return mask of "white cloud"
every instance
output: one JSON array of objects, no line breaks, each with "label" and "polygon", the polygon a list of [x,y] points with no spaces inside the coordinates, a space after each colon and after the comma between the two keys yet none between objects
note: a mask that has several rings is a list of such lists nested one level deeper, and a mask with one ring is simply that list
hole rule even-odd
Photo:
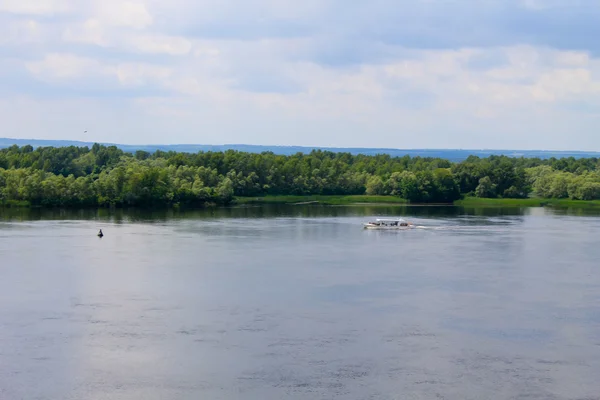
[{"label": "white cloud", "polygon": [[[501,39],[492,45],[457,36],[447,29],[448,43],[439,28],[441,11],[451,12],[457,8],[444,2],[401,2],[409,18],[397,33],[394,23],[399,5],[388,1],[344,3],[337,0],[292,2],[268,0],[231,1],[93,0],[82,2],[77,0],[26,2],[0,0],[0,10],[12,14],[0,15],[0,43],[10,45],[10,68],[0,66],[0,75],[12,84],[10,91],[0,92],[0,96],[25,96],[30,100],[11,104],[13,122],[7,125],[18,134],[31,125],[17,111],[48,122],[48,129],[61,136],[73,109],[93,119],[94,111],[82,109],[92,103],[104,115],[117,107],[125,107],[136,122],[114,140],[130,142],[159,141],[167,131],[171,142],[247,142],[283,144],[313,144],[378,146],[522,147],[536,142],[525,137],[525,128],[557,146],[569,147],[562,137],[567,126],[579,126],[582,145],[600,147],[600,141],[589,134],[599,122],[586,109],[600,104],[600,58],[593,48],[554,46],[518,40],[508,45]],[[530,13],[552,11],[536,2],[508,1]],[[472,35],[494,42],[498,31],[487,31],[474,22]],[[79,87],[84,87],[88,101],[96,92],[102,95],[92,102],[76,103]],[[23,83],[22,94],[9,74],[24,80],[24,71],[34,79]],[[52,85],[43,86],[45,99],[36,97],[36,84],[41,81]],[[487,2],[474,10],[485,16],[491,6]],[[214,136],[200,135],[198,126],[209,130]],[[47,17],[69,12],[68,19]],[[52,108],[43,107],[46,101],[58,101]],[[136,131],[135,126],[144,126],[145,137]],[[500,15],[504,9],[497,3],[494,9]]]},{"label": "white cloud", "polygon": [[112,43],[107,36],[103,27],[99,20],[95,19],[89,19],[81,23],[76,25],[65,27],[62,38],[67,42],[84,43],[107,47]]},{"label": "white cloud", "polygon": [[550,101],[571,100],[579,98],[582,96],[589,96],[600,95],[600,81],[593,81],[590,70],[582,68],[574,68],[572,69],[555,69],[541,75],[532,90],[536,99]]},{"label": "white cloud", "polygon": [[161,35],[135,35],[125,39],[125,45],[134,51],[145,53],[152,53],[174,55],[184,55],[189,53],[192,48],[192,42],[182,37],[178,37]]},{"label": "white cloud", "polygon": [[64,13],[71,11],[71,5],[72,1],[66,0],[0,0],[0,12],[4,12],[17,14],[36,15],[52,15]]},{"label": "white cloud", "polygon": [[103,24],[114,26],[130,27],[136,29],[142,29],[148,27],[153,23],[153,19],[143,1],[113,0],[95,0],[92,6],[94,18],[98,19]]},{"label": "white cloud", "polygon": [[176,55],[184,55],[190,52],[192,48],[192,42],[185,37],[164,34],[150,29],[154,19],[148,10],[144,2],[138,1],[94,0],[83,14],[87,17],[80,21],[74,21],[65,26],[61,38],[68,43],[90,44],[107,48],[120,49],[133,52],[142,53]]},{"label": "white cloud", "polygon": [[589,65],[590,61],[590,55],[584,52],[570,51],[563,51],[561,52],[557,52],[555,56],[555,62],[560,65],[570,66],[577,67],[584,67]]},{"label": "white cloud", "polygon": [[29,62],[25,64],[27,69],[34,75],[40,79],[45,80],[62,80],[86,78],[92,78],[95,76],[108,74],[110,70],[94,59],[80,57],[70,54],[65,54],[54,53],[46,55],[43,60]]},{"label": "white cloud", "polygon": [[127,86],[137,86],[151,84],[157,82],[164,82],[172,76],[172,71],[168,68],[142,64],[135,64],[129,63],[127,64],[120,64],[115,69],[116,75],[120,83]]},{"label": "white cloud", "polygon": [[46,33],[44,27],[32,19],[18,19],[20,20],[11,21],[5,24],[0,24],[0,44],[11,45],[21,45],[29,43],[35,43],[44,41],[45,35]]},{"label": "white cloud", "polygon": [[105,89],[105,84],[113,82],[116,91],[119,86],[124,88],[141,87],[154,87],[167,89],[171,86],[170,81],[173,72],[170,68],[141,63],[105,63],[89,58],[80,57],[70,54],[49,54],[44,59],[27,63],[26,67],[30,73],[40,80],[56,84],[65,83],[79,83],[83,81],[89,82],[96,80],[96,88]]},{"label": "white cloud", "polygon": [[89,19],[83,23],[75,26],[71,26],[65,29],[62,36],[64,41],[75,43],[90,44],[107,48],[116,48],[138,53],[162,54],[173,55],[184,55],[189,53],[193,46],[191,41],[181,37],[125,31],[102,25],[101,21],[94,19]]}]

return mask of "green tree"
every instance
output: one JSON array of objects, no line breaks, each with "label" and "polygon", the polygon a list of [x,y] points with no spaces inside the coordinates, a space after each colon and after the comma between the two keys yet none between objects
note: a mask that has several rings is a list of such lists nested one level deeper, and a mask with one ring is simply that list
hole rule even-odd
[{"label": "green tree", "polygon": [[218,198],[222,203],[226,204],[230,203],[233,199],[234,191],[233,184],[229,178],[225,178],[218,186],[216,191]]},{"label": "green tree", "polygon": [[381,195],[385,194],[385,190],[384,183],[381,177],[377,176],[372,176],[367,179],[366,188],[366,194],[371,195]]},{"label": "green tree", "polygon": [[492,183],[490,177],[486,176],[479,180],[479,184],[475,191],[477,197],[484,198],[492,198],[496,197],[496,185]]},{"label": "green tree", "polygon": [[445,168],[439,168],[434,171],[434,182],[436,190],[435,191],[436,196],[434,201],[442,203],[451,203],[461,198],[460,188],[450,170]]}]

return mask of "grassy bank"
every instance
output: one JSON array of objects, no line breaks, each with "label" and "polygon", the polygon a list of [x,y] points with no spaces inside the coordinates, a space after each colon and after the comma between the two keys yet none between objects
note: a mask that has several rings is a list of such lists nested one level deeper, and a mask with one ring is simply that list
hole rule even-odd
[{"label": "grassy bank", "polygon": [[358,195],[347,196],[329,195],[314,195],[312,196],[276,196],[254,197],[239,197],[234,200],[234,204],[312,204],[310,203],[329,205],[341,205],[360,204],[364,203],[371,204],[404,204],[409,203],[404,199],[392,196],[380,196]]},{"label": "grassy bank", "polygon": [[[409,204],[408,200],[392,196],[380,196],[358,195],[348,196],[326,195],[300,196],[291,196],[283,195],[281,196],[247,197],[239,197],[234,200],[234,204],[240,205],[247,204],[312,204],[335,205],[370,204]],[[600,200],[591,201],[587,201],[564,199],[549,199],[537,198],[515,199],[466,197],[462,200],[457,201],[453,204],[457,206],[474,207],[542,207],[546,206],[557,207],[600,207]]]},{"label": "grassy bank", "polygon": [[589,201],[562,199],[527,198],[525,199],[509,199],[495,198],[491,199],[487,198],[467,197],[454,203],[458,206],[470,206],[474,207],[478,206],[495,207],[542,207],[546,206],[557,207],[600,207],[600,200]]},{"label": "grassy bank", "polygon": [[[352,195],[348,196],[340,195],[318,195],[302,196],[283,195],[279,196],[249,197],[236,197],[233,202],[234,205],[256,204],[283,204],[298,205],[307,204],[340,205],[377,204],[386,205],[395,204],[397,205],[410,204],[407,200],[393,196]],[[595,207],[600,207],[600,200],[587,201],[564,199],[551,199],[537,198],[515,199],[466,197],[453,203],[457,206],[470,207],[576,207],[584,208]],[[0,207],[9,208],[32,207],[28,201],[20,201],[10,200],[8,201],[0,201]],[[216,206],[214,204],[206,203],[204,207]],[[172,208],[180,208],[176,206]]]},{"label": "grassy bank", "polygon": [[31,207],[31,205],[28,201],[20,200],[3,200],[5,201],[0,201],[0,207],[12,208],[23,207]]}]

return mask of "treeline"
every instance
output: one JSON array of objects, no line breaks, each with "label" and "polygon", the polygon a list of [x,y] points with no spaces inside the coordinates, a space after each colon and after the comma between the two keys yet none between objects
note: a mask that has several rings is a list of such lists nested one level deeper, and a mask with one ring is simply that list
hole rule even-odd
[{"label": "treeline", "polygon": [[30,146],[15,146],[0,150],[0,202],[24,201],[34,205],[59,206],[129,206],[152,207],[177,205],[188,206],[201,206],[208,203],[227,204],[237,196],[292,195],[358,195],[365,194],[398,196],[417,203],[450,203],[464,196],[522,198],[534,195],[544,197],[582,199],[600,199],[600,161],[595,158],[580,159],[570,158],[563,159],[513,158],[495,155],[487,158],[470,157],[459,164],[438,158],[371,156],[321,151],[285,156],[267,152],[259,154],[232,151],[220,152],[202,152],[194,154],[161,151],[126,153],[113,146],[107,147],[96,144],[92,147],[46,147],[34,149]]}]

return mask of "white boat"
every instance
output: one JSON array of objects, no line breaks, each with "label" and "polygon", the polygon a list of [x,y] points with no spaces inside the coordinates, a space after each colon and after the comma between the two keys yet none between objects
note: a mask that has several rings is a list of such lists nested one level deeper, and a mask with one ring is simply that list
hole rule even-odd
[{"label": "white boat", "polygon": [[390,230],[401,230],[414,228],[414,224],[410,223],[403,219],[399,218],[397,219],[377,219],[374,221],[369,222],[364,224],[364,228],[367,229]]}]

